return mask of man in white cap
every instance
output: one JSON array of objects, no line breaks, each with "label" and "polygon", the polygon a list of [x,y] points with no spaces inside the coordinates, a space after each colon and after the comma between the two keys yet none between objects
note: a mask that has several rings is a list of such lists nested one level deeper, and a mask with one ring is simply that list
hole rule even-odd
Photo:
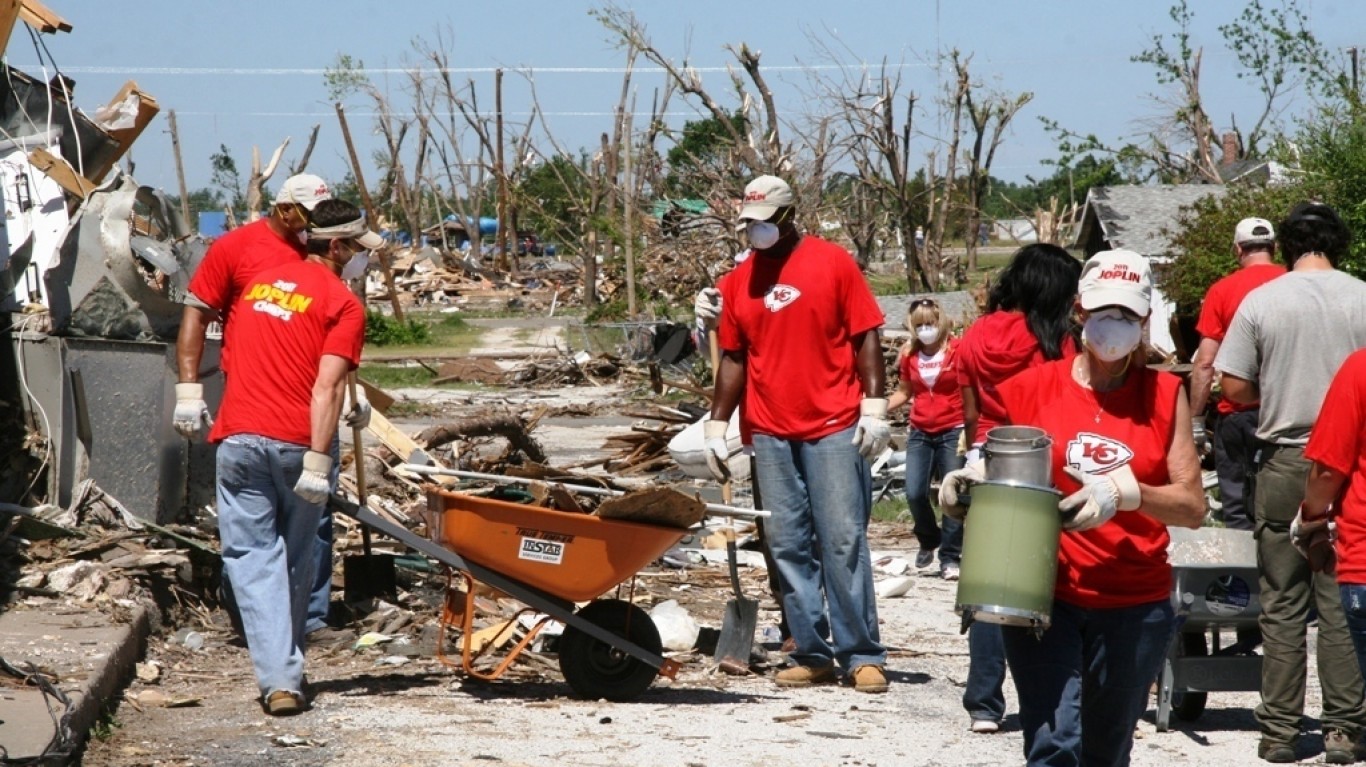
[{"label": "man in white cap", "polygon": [[[305,258],[304,244],[312,212],[319,203],[332,197],[327,183],[317,175],[300,174],[287,178],[277,194],[269,216],[237,228],[215,240],[192,277],[177,340],[178,383],[176,387],[177,400],[173,418],[175,429],[190,440],[202,439],[213,424],[199,378],[206,330],[213,321],[220,321],[224,327],[219,367],[227,378],[233,367],[235,327],[231,317],[247,281],[263,270]],[[309,629],[316,632],[325,628],[331,589],[332,517],[325,510],[317,533],[318,577],[310,604]],[[347,423],[364,426],[369,420],[369,405],[363,400],[347,408]],[[234,612],[231,585],[225,578],[224,594],[230,614]]]},{"label": "man in white cap", "polygon": [[316,532],[333,483],[333,448],[347,374],[358,366],[365,328],[365,310],[343,280],[361,277],[368,263],[368,249],[382,245],[356,206],[341,200],[325,200],[311,210],[313,223],[306,245],[307,256],[265,268],[246,280],[233,312],[239,343],[218,416],[208,438],[216,445],[216,496],[224,572],[233,589],[263,704],[269,715],[298,714],[307,706],[303,688],[305,626],[316,565]]},{"label": "man in white cap", "polygon": [[[1239,306],[1249,292],[1286,273],[1285,267],[1274,262],[1275,234],[1271,222],[1261,218],[1245,218],[1237,224],[1232,242],[1239,269],[1214,283],[1206,293],[1196,328],[1202,338],[1192,361],[1190,403],[1196,444],[1202,451],[1209,445],[1205,430],[1205,409],[1211,393],[1216,355]],[[1247,470],[1256,451],[1257,404],[1241,405],[1221,397],[1216,407],[1218,413],[1213,444],[1214,459],[1219,482],[1221,511],[1225,527],[1252,531],[1253,522],[1245,501]]]},{"label": "man in white cap", "polygon": [[795,196],[785,180],[764,175],[748,183],[740,215],[753,255],[722,280],[719,337],[722,352],[710,419],[704,423],[708,463],[718,481],[727,479],[726,423],[742,399],[753,437],[758,484],[770,514],[765,531],[781,575],[782,601],[796,649],[790,655],[797,665],[779,672],[774,680],[781,686],[796,687],[839,682],[842,668],[856,691],[875,693],[887,691],[866,529],[872,509],[869,460],[884,449],[890,437],[879,331],[884,317],[852,256],[839,246],[798,231],[795,221]]},{"label": "man in white cap", "polygon": [[1287,763],[1297,761],[1296,743],[1303,727],[1307,666],[1307,619],[1311,609],[1318,609],[1317,667],[1322,693],[1321,723],[1326,764],[1349,764],[1356,761],[1357,740],[1366,727],[1362,682],[1337,580],[1332,572],[1316,570],[1297,547],[1297,532],[1303,522],[1323,521],[1301,517],[1312,462],[1305,455],[1305,447],[1334,374],[1351,353],[1366,346],[1366,284],[1336,268],[1352,242],[1347,226],[1331,207],[1318,203],[1301,203],[1276,227],[1280,253],[1290,272],[1250,292],[1242,302],[1215,359],[1224,396],[1241,405],[1260,403],[1256,436],[1261,444],[1253,475],[1253,504],[1262,611],[1258,620],[1263,639],[1261,702],[1254,712],[1261,734],[1257,755],[1268,762]]}]

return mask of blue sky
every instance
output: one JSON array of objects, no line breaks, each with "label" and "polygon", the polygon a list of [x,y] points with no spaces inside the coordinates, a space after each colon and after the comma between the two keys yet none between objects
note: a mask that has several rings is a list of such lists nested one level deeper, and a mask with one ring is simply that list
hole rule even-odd
[{"label": "blue sky", "polygon": [[[210,3],[180,0],[48,3],[75,26],[70,34],[43,37],[57,65],[77,81],[76,104],[91,113],[130,78],[159,99],[163,112],[134,146],[135,176],[143,183],[176,191],[175,169],[164,111],[175,108],[189,187],[209,184],[209,155],[226,144],[245,172],[253,144],[266,156],[286,136],[293,137],[286,159],[297,157],[314,122],[323,125],[309,170],[339,180],[350,166],[321,73],[342,53],[361,59],[384,88],[383,68],[400,68],[415,61],[412,42],[448,32],[452,64],[473,69],[531,67],[538,70],[537,81],[551,129],[561,142],[575,148],[594,143],[619,95],[620,74],[551,70],[620,67],[625,59],[587,11],[599,4],[538,0],[473,3],[420,1],[383,3],[359,0]],[[1140,131],[1140,121],[1161,111],[1149,96],[1162,93],[1149,67],[1128,61],[1155,34],[1171,30],[1166,0],[912,0],[840,3],[799,0],[757,5],[712,0],[623,3],[644,22],[655,45],[677,61],[687,54],[697,67],[721,67],[734,60],[723,46],[744,41],[761,52],[781,110],[788,114],[804,108],[805,67],[832,63],[812,50],[810,35],[832,42],[842,64],[902,63],[904,83],[922,96],[917,127],[933,129],[935,76],[931,53],[953,47],[974,55],[973,72],[982,80],[1007,92],[1035,92],[999,154],[994,174],[1012,181],[1049,172],[1039,162],[1055,156],[1055,144],[1040,127],[1039,116],[1114,140]],[[1195,42],[1206,47],[1203,78],[1208,110],[1223,131],[1234,114],[1245,131],[1256,117],[1258,93],[1240,80],[1215,28],[1235,16],[1244,3],[1233,0],[1196,0]],[[1358,0],[1303,0],[1320,41],[1333,50],[1366,41],[1366,4]],[[7,50],[9,64],[41,77],[39,58],[21,24]],[[374,144],[363,100],[348,102],[348,120],[365,156]],[[531,105],[520,80],[506,75],[504,105],[511,121]],[[637,75],[638,111],[645,111],[662,74]],[[719,98],[728,95],[726,75],[706,72],[704,80]],[[487,103],[492,104],[492,73],[472,72]],[[921,158],[933,139],[920,138],[915,152]],[[671,112],[690,110],[676,99]],[[1290,112],[1308,104],[1302,96]]]}]

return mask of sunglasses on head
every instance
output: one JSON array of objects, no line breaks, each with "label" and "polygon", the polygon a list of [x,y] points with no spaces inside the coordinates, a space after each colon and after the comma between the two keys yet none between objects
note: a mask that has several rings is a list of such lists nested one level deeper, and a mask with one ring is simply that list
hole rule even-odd
[{"label": "sunglasses on head", "polygon": [[927,298],[923,298],[913,301],[910,305],[911,309],[922,307],[934,308],[937,307],[937,303],[933,299]]}]

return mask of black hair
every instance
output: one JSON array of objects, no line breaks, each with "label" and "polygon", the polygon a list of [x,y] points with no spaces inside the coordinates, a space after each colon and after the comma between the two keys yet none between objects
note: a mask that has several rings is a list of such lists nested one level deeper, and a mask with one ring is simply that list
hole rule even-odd
[{"label": "black hair", "polygon": [[[312,228],[327,228],[348,223],[361,218],[362,214],[358,207],[347,201],[334,198],[320,201],[309,214],[309,218]],[[327,253],[330,246],[330,240],[319,240],[309,239],[306,243],[306,253],[321,255]]]},{"label": "black hair", "polygon": [[1307,253],[1322,253],[1336,269],[1350,242],[1350,230],[1332,207],[1319,202],[1306,202],[1296,205],[1278,227],[1277,237],[1284,261],[1291,269],[1300,257]]},{"label": "black hair", "polygon": [[1020,311],[1025,315],[1026,325],[1038,343],[1043,356],[1050,361],[1062,358],[1064,338],[1071,332],[1070,314],[1074,303],[1082,267],[1081,263],[1057,245],[1039,243],[1024,246],[1015,253],[990,290],[988,298],[988,311]]}]

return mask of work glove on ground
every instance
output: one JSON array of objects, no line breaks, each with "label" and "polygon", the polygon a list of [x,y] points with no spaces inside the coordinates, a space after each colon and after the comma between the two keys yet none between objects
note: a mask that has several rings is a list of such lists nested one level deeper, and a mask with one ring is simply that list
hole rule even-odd
[{"label": "work glove on ground", "polygon": [[1192,431],[1195,447],[1198,455],[1202,457],[1208,455],[1213,449],[1212,442],[1205,426],[1205,421],[1203,416],[1194,416],[1192,419]]},{"label": "work glove on ground", "polygon": [[369,425],[372,413],[372,408],[362,387],[357,386],[356,391],[356,402],[351,402],[349,385],[344,391],[344,396],[342,410],[342,421],[347,427],[364,429]]},{"label": "work glove on ground", "polygon": [[694,306],[695,317],[699,327],[704,331],[710,331],[717,327],[722,309],[722,293],[716,288],[708,287],[701,290],[696,296]]},{"label": "work glove on ground", "polygon": [[941,512],[952,519],[963,520],[967,513],[967,506],[960,503],[961,497],[968,493],[972,485],[985,481],[985,466],[982,461],[968,463],[964,468],[948,472],[941,480],[938,501]]},{"label": "work glove on ground", "polygon": [[306,503],[313,505],[322,505],[327,501],[330,493],[329,475],[332,465],[332,458],[326,454],[310,450],[306,452],[303,458],[303,470],[294,487],[296,494]]},{"label": "work glove on ground", "polygon": [[179,383],[175,385],[176,403],[173,414],[173,424],[176,431],[186,438],[193,440],[201,440],[212,428],[213,421],[206,403],[203,398],[203,386],[199,383]]},{"label": "work glove on ground", "polygon": [[860,415],[852,442],[857,445],[860,453],[865,459],[871,461],[887,447],[891,439],[890,428],[887,418],[888,400],[884,398],[864,398],[860,405]]},{"label": "work glove on ground", "polygon": [[1336,538],[1336,523],[1332,518],[1334,508],[1330,505],[1324,516],[1307,521],[1304,518],[1304,507],[1302,503],[1291,525],[1290,532],[1292,545],[1307,559],[1312,571],[1325,573],[1331,575],[1335,573],[1336,558],[1334,545]]},{"label": "work glove on ground", "polygon": [[1069,466],[1063,469],[1082,485],[1081,489],[1061,500],[1058,506],[1063,515],[1063,530],[1077,532],[1096,528],[1113,518],[1118,511],[1129,511],[1139,508],[1141,497],[1138,483],[1130,468],[1126,465],[1102,474],[1088,474]]},{"label": "work glove on ground", "polygon": [[728,422],[719,420],[707,420],[703,422],[704,444],[704,450],[709,470],[717,482],[724,483],[729,481],[731,477],[728,463],[729,453],[729,448],[726,436]]}]

